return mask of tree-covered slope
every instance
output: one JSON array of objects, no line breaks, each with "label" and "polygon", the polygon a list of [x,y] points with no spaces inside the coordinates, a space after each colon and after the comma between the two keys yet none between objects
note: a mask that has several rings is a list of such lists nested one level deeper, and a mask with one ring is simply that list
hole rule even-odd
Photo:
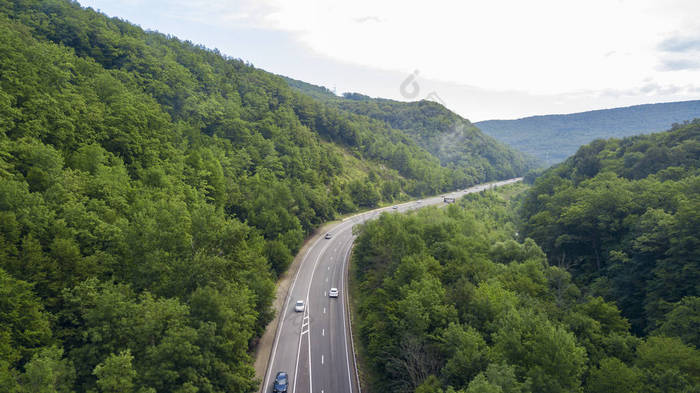
[{"label": "tree-covered slope", "polygon": [[700,137],[700,121],[696,120],[665,132],[622,139],[599,140],[580,148],[578,152],[561,164],[550,169],[536,180],[523,205],[524,235],[535,239],[547,254],[551,264],[565,268],[572,273],[575,282],[588,292],[616,302],[637,334],[661,332],[677,335],[691,345],[700,345],[698,325],[700,298]]},{"label": "tree-covered slope", "polygon": [[280,76],[293,89],[321,101],[330,101],[341,98],[328,88],[322,86],[318,86],[298,80],[293,79],[285,76]]},{"label": "tree-covered slope", "polygon": [[400,131],[372,118],[343,111],[292,90],[283,79],[211,50],[108,17],[66,0],[0,1],[0,392],[56,391],[61,392],[250,392],[257,389],[249,349],[270,319],[275,277],[284,271],[304,239],[317,225],[342,213],[399,199],[469,185],[483,178],[463,176],[465,168],[447,168]]},{"label": "tree-covered slope", "polygon": [[560,115],[533,116],[515,120],[491,120],[474,123],[485,133],[510,146],[536,157],[549,165],[560,162],[575,153],[579,147],[596,139],[619,138],[640,134],[658,132],[668,129],[675,123],[680,123],[700,117],[700,101],[679,102],[652,104]]},{"label": "tree-covered slope", "polygon": [[535,160],[495,140],[482,132],[470,122],[433,101],[403,102],[386,99],[376,99],[356,93],[346,93],[340,98],[327,89],[285,77],[288,84],[296,90],[325,102],[334,107],[380,121],[395,129],[402,130],[420,146],[439,158],[442,165],[451,168],[464,168],[466,175],[480,179],[501,178],[513,177],[537,166]]},{"label": "tree-covered slope", "polygon": [[[672,329],[643,339],[630,334],[630,325],[613,302],[590,294],[583,288],[578,287],[564,268],[549,264],[544,253],[532,239],[517,241],[517,210],[497,190],[468,196],[444,209],[429,208],[407,214],[387,214],[362,226],[353,255],[354,299],[357,303],[358,340],[370,390],[380,392],[455,393],[507,392],[512,393],[629,393],[694,392],[700,382],[700,351]],[[682,321],[698,309],[696,299],[686,301],[675,319],[687,334],[692,335]],[[505,189],[503,195],[513,194],[521,184]]]}]

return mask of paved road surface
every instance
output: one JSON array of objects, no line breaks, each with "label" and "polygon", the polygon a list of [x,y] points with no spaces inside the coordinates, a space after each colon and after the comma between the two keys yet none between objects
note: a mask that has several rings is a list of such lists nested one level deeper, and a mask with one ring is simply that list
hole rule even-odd
[{"label": "paved road surface", "polygon": [[[444,204],[443,197],[439,196],[401,204],[356,215],[346,219],[331,229],[332,239],[325,239],[323,234],[311,244],[292,283],[281,311],[275,339],[263,384],[263,393],[271,392],[277,371],[286,371],[289,375],[289,393],[359,393],[357,374],[355,368],[353,345],[348,322],[346,291],[346,275],[349,256],[353,241],[352,226],[377,217],[383,212],[403,212],[430,205]],[[518,178],[479,186],[444,195],[456,197],[494,187],[520,181]],[[304,300],[306,305],[304,312],[296,312],[294,308],[296,300]],[[331,287],[339,288],[339,298],[329,298],[328,292]]]}]

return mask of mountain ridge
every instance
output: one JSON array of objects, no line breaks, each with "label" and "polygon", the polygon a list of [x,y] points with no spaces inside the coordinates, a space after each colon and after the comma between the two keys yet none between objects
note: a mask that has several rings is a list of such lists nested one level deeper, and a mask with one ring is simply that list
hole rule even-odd
[{"label": "mountain ridge", "polygon": [[[347,92],[339,97],[327,88],[286,77],[283,77],[293,89],[323,101],[337,108],[384,122],[394,129],[402,130],[417,144],[439,158],[443,166],[459,166],[476,168],[476,175],[491,177],[512,177],[526,168],[533,168],[539,164],[533,157],[525,155],[484,133],[467,119],[436,102],[427,100],[405,102],[382,98],[374,98],[358,93]],[[467,176],[475,176],[474,172]]]},{"label": "mountain ridge", "polygon": [[534,156],[550,165],[562,161],[567,157],[575,153],[578,147],[597,139],[606,139],[612,137],[621,137],[665,131],[675,123],[681,123],[700,116],[700,100],[683,101],[647,104],[563,114],[539,115],[510,120],[487,120],[473,123],[487,134],[518,150]]}]

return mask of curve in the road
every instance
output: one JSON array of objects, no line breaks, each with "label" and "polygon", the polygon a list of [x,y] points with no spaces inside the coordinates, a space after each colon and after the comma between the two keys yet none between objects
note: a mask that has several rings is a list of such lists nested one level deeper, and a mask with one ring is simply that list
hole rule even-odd
[{"label": "curve in the road", "polygon": [[[344,220],[331,229],[332,239],[325,239],[323,235],[316,239],[308,249],[299,266],[281,309],[273,346],[269,357],[261,392],[272,392],[274,374],[278,371],[286,371],[289,376],[289,392],[294,393],[360,393],[359,381],[354,350],[354,344],[349,323],[349,302],[345,299],[329,298],[327,292],[331,287],[340,288],[340,298],[347,296],[347,279],[348,261],[354,238],[352,226],[377,217],[382,212],[403,212],[431,205],[443,203],[443,197],[433,197],[418,201],[408,202],[355,215]],[[518,178],[473,187],[448,194],[456,198],[466,194],[516,182],[522,179]],[[305,300],[304,312],[295,312],[294,305],[295,300]]]}]

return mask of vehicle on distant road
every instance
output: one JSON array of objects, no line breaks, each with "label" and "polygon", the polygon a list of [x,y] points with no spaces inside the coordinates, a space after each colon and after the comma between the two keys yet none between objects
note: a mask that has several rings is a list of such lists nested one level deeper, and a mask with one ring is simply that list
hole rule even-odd
[{"label": "vehicle on distant road", "polygon": [[398,209],[398,205],[397,207],[396,205],[391,208],[393,209]]},{"label": "vehicle on distant road", "polygon": [[443,198],[443,202],[448,203],[454,203],[455,201],[455,197],[449,196],[444,196]]},{"label": "vehicle on distant road", "polygon": [[303,312],[305,308],[305,304],[303,300],[298,300],[295,305],[295,311],[298,312]]},{"label": "vehicle on distant road", "polygon": [[329,232],[330,233],[326,233],[324,237],[326,239],[330,239],[332,238],[332,234]]},{"label": "vehicle on distant road", "polygon": [[273,388],[273,393],[284,393],[288,391],[288,376],[286,372],[281,371],[277,373],[274,383]]},{"label": "vehicle on distant road", "polygon": [[332,297],[337,298],[339,296],[339,292],[337,288],[330,288],[329,295],[329,297]]}]

